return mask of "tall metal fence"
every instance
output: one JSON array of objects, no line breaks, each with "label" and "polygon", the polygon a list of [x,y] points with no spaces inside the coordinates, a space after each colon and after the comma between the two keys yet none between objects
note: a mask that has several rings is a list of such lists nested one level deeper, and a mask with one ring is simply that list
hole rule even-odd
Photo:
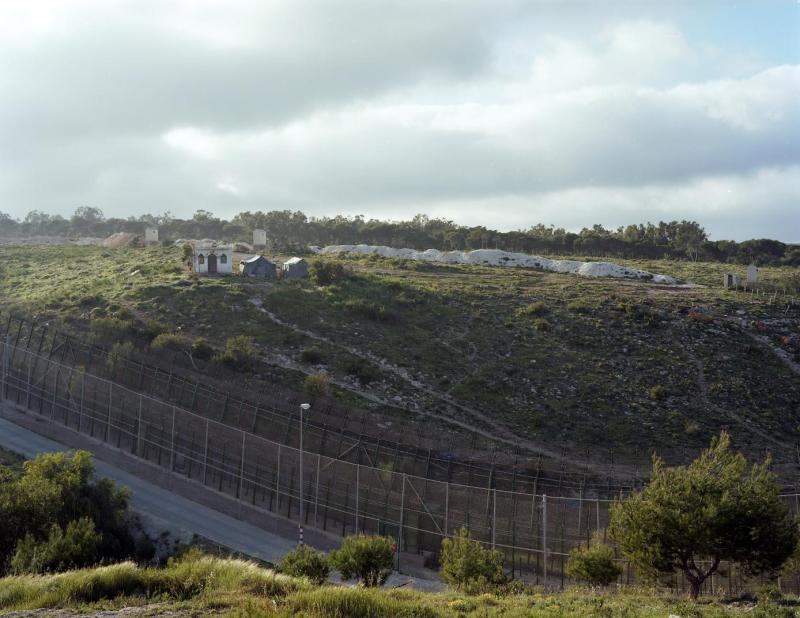
[{"label": "tall metal fence", "polygon": [[[373,411],[344,406],[327,398],[317,398],[305,426],[306,448],[330,457],[444,481],[495,489],[575,495],[589,494],[609,498],[644,484],[644,475],[639,473],[648,469],[649,453],[636,453],[623,462],[614,452],[584,452],[583,460],[610,462],[599,466],[571,465],[562,448],[560,456],[532,454],[510,444],[493,442],[474,432],[443,427],[434,421],[419,423],[402,420],[386,423]],[[50,326],[15,315],[7,315],[0,323],[0,338],[8,336],[15,346],[73,366],[83,367],[87,372],[209,418],[286,445],[299,446],[299,423],[298,408],[302,395],[275,384],[246,383],[247,377],[217,366],[209,368],[211,375],[176,368],[176,363],[152,364],[136,359],[138,352],[120,354]]]},{"label": "tall metal fence", "polygon": [[[337,459],[277,442],[188,410],[89,373],[82,369],[6,341],[0,348],[0,392],[2,399],[24,410],[108,444],[259,509],[299,520],[303,500],[304,523],[341,536],[359,532],[394,536],[402,550],[426,556],[433,565],[442,539],[462,527],[469,529],[474,538],[504,553],[508,570],[551,585],[564,584],[565,559],[570,550],[596,534],[603,535],[608,521],[608,499],[586,494],[553,496],[542,492],[511,491],[436,480],[391,469]],[[787,497],[797,513],[798,495]],[[302,458],[303,478],[298,477]],[[629,568],[624,578],[632,578]]]}]

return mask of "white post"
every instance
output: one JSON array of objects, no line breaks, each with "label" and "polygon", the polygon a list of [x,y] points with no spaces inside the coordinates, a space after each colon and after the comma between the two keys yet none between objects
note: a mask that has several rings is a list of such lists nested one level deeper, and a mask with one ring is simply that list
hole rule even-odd
[{"label": "white post", "polygon": [[494,549],[496,545],[496,508],[497,492],[495,487],[493,490],[493,510],[492,533],[492,548]]},{"label": "white post", "polygon": [[210,421],[206,418],[205,436],[204,445],[204,457],[203,480],[203,484],[206,485],[207,483],[208,453],[209,441],[209,427]]},{"label": "white post", "polygon": [[139,398],[139,402],[137,418],[136,450],[136,457],[143,457],[143,452],[141,455],[141,441],[142,419],[142,413],[143,397],[140,393]]},{"label": "white post", "polygon": [[174,471],[174,463],[175,441],[175,419],[176,413],[175,406],[172,406],[172,422],[171,426],[170,447],[170,471]]},{"label": "white post", "polygon": [[449,482],[445,482],[445,512],[444,533],[445,537],[449,536],[448,532],[449,514]]},{"label": "white post", "polygon": [[298,529],[299,538],[298,543],[301,547],[304,542],[303,536],[304,514],[304,490],[303,467],[303,413],[310,409],[310,405],[306,403],[300,404],[300,447],[299,478],[300,486],[300,519]]},{"label": "white post", "polygon": [[397,555],[396,570],[400,571],[400,555],[402,544],[402,536],[404,516],[404,502],[406,479],[406,474],[403,472],[402,479],[401,504],[397,546]]},{"label": "white post", "polygon": [[548,571],[547,560],[548,555],[547,540],[547,497],[545,493],[542,498],[543,522],[543,541],[544,563],[544,585],[547,586],[547,575]]},{"label": "white post", "polygon": [[320,476],[321,460],[321,456],[318,452],[318,458],[316,470],[315,489],[315,495],[314,518],[314,523],[315,527],[318,527],[318,510],[319,494]]},{"label": "white post", "polygon": [[358,534],[359,518],[359,498],[360,476],[360,464],[357,463],[356,474],[356,489],[355,512],[355,533]]},{"label": "white post", "polygon": [[244,474],[245,456],[246,436],[246,432],[242,431],[242,444],[241,453],[240,476],[240,480],[238,496],[239,500],[243,500],[243,488]]}]

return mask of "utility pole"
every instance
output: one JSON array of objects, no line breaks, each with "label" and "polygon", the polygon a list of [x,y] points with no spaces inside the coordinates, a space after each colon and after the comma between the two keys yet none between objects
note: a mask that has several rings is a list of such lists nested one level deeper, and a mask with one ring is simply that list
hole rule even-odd
[{"label": "utility pole", "polygon": [[309,410],[311,406],[307,403],[300,404],[300,450],[299,475],[300,489],[299,493],[300,497],[300,519],[298,529],[298,545],[303,547],[304,541],[303,534],[304,536],[304,496],[303,473],[303,416],[304,412]]}]

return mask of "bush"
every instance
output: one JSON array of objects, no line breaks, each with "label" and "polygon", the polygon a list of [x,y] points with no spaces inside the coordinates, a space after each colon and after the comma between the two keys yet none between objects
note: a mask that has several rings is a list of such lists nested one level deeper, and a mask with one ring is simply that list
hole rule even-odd
[{"label": "bush", "polygon": [[565,571],[568,577],[585,582],[591,586],[607,586],[617,579],[622,572],[622,568],[615,562],[612,548],[603,544],[596,539],[589,547],[576,547],[570,552]]},{"label": "bush", "polygon": [[454,536],[443,540],[440,562],[441,566],[440,575],[445,582],[458,589],[472,594],[496,590],[505,585],[508,581],[503,571],[503,558],[501,552],[485,548],[478,542],[472,539],[469,533],[465,528],[460,528]]},{"label": "bush", "polygon": [[193,358],[201,360],[208,360],[212,358],[214,354],[214,349],[204,338],[198,338],[192,343],[191,350],[191,354]]},{"label": "bush", "polygon": [[385,305],[361,299],[352,299],[344,302],[343,304],[346,310],[351,313],[370,320],[388,323],[395,323],[399,321],[400,317],[397,313],[385,307]]},{"label": "bush", "polygon": [[10,573],[17,575],[28,573],[58,572],[93,565],[100,561],[101,535],[96,531],[93,521],[86,516],[68,523],[65,530],[53,523],[46,541],[39,541],[30,533],[17,543],[15,552],[10,562]]},{"label": "bush", "polygon": [[533,325],[536,330],[541,332],[545,332],[551,330],[551,324],[547,320],[542,318],[537,318],[539,319],[534,320]]},{"label": "bush", "polygon": [[110,350],[106,361],[106,365],[110,371],[114,371],[118,363],[122,360],[131,358],[136,350],[131,342],[118,342],[113,345]]},{"label": "bush", "polygon": [[341,262],[321,259],[311,260],[309,267],[309,278],[311,282],[319,286],[327,286],[341,281],[349,276],[346,268]]},{"label": "bush", "polygon": [[310,364],[318,364],[322,362],[324,358],[322,351],[317,346],[312,346],[304,349],[301,353],[300,357],[302,362]]},{"label": "bush", "polygon": [[516,313],[521,316],[538,316],[544,314],[546,311],[546,307],[543,302],[539,301],[530,304],[525,307],[519,308]]},{"label": "bush", "polygon": [[395,547],[393,539],[388,537],[360,535],[345,537],[340,549],[331,552],[330,561],[333,566],[340,571],[344,579],[358,578],[363,585],[369,587],[376,587],[381,585],[385,582],[392,570]]},{"label": "bush", "polygon": [[99,343],[110,343],[122,340],[132,333],[132,322],[110,317],[101,317],[90,321],[90,336],[93,341]]},{"label": "bush", "polygon": [[185,336],[174,333],[163,333],[156,336],[152,341],[150,345],[152,350],[157,351],[185,352],[190,349],[190,342]]},{"label": "bush", "polygon": [[296,577],[307,577],[311,582],[319,585],[326,581],[330,572],[330,566],[326,556],[307,546],[301,546],[288,553],[280,563],[279,567],[280,571],[288,575]]},{"label": "bush", "polygon": [[655,401],[661,401],[665,399],[667,395],[667,392],[664,386],[660,385],[656,385],[648,390],[648,394],[651,399]]},{"label": "bush", "polygon": [[314,397],[323,396],[330,392],[330,378],[327,373],[323,372],[315,374],[309,375],[304,379],[304,389],[306,393]]},{"label": "bush", "polygon": [[347,374],[356,378],[363,387],[372,382],[382,379],[382,374],[380,370],[370,363],[360,358],[347,360],[342,367]]},{"label": "bush", "polygon": [[245,335],[242,335],[227,339],[225,351],[213,357],[215,361],[232,369],[239,371],[246,371],[252,369],[257,358],[257,350],[255,346],[253,338]]}]

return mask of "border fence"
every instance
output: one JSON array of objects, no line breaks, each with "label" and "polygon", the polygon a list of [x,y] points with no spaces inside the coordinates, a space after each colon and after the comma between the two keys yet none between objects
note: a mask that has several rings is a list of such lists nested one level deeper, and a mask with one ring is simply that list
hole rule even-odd
[{"label": "border fence", "polygon": [[[590,540],[594,534],[605,535],[610,498],[605,487],[586,485],[575,487],[564,485],[561,493],[550,495],[547,484],[524,478],[507,490],[489,482],[471,483],[453,478],[445,480],[395,469],[390,459],[376,464],[367,448],[358,443],[336,445],[343,457],[326,456],[324,441],[340,438],[331,432],[310,433],[303,450],[252,430],[272,421],[255,413],[250,416],[239,410],[234,423],[206,416],[177,403],[87,372],[83,365],[67,362],[68,354],[53,339],[50,346],[36,344],[43,339],[6,336],[0,348],[0,398],[20,408],[93,438],[254,507],[298,521],[302,511],[305,524],[341,536],[359,532],[392,536],[402,551],[424,555],[427,564],[434,567],[442,538],[465,526],[475,539],[502,552],[511,574],[524,574],[537,583],[564,585],[566,557],[571,549]],[[788,497],[796,513],[800,511],[797,494]],[[729,570],[728,585],[733,586],[733,570]],[[632,581],[630,568],[622,578]],[[354,461],[343,458],[354,453]],[[303,478],[299,477],[301,457]],[[736,585],[743,586],[741,574]]]}]

